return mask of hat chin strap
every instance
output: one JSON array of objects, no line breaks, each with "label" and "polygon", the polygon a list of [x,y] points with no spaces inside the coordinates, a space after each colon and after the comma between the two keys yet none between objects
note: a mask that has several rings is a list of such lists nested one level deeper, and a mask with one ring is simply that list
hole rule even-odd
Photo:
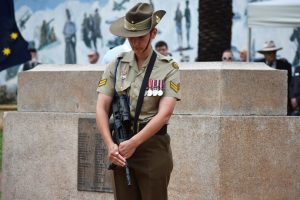
[{"label": "hat chin strap", "polygon": [[144,53],[146,51],[149,45],[151,40],[151,36],[152,30],[150,31],[150,35],[147,45],[143,51]]}]

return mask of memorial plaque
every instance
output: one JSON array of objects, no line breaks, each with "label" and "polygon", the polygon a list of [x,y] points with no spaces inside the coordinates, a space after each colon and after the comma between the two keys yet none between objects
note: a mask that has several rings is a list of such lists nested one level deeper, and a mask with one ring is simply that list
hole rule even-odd
[{"label": "memorial plaque", "polygon": [[96,120],[92,118],[80,118],[78,124],[78,130],[79,134],[78,139],[78,180],[77,184],[78,186],[78,190],[83,191],[103,192],[107,192],[112,193],[112,179],[110,174],[111,172],[107,169],[109,164],[107,157],[107,152],[104,143],[96,126]]}]

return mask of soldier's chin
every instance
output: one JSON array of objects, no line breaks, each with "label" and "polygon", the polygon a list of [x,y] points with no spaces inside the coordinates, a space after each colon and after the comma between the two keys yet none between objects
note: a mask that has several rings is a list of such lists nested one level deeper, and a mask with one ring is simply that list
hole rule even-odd
[{"label": "soldier's chin", "polygon": [[143,50],[145,49],[142,48],[133,48],[133,51],[136,53],[140,53],[138,54],[145,52]]}]

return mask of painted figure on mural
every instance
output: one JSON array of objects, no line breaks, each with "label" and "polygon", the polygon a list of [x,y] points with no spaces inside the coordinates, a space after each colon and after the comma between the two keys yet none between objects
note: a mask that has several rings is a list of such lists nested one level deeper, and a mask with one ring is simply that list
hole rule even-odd
[{"label": "painted figure on mural", "polygon": [[46,24],[46,20],[44,20],[43,19],[42,24],[40,31],[40,41],[39,48],[40,48],[46,45],[47,43],[47,35],[49,31],[49,27],[47,23]]},{"label": "painted figure on mural", "polygon": [[47,22],[46,20],[43,20],[42,25],[40,29],[40,40],[39,49],[40,49],[53,42],[56,41],[56,35],[55,37],[54,27],[50,28],[50,24],[53,20],[54,22],[54,18],[53,18]]},{"label": "painted figure on mural", "polygon": [[94,18],[95,25],[94,28],[95,26],[94,32],[95,30],[96,40],[98,37],[101,41],[101,45],[103,48],[103,39],[101,31],[101,17],[98,11],[98,9],[95,9]]},{"label": "painted figure on mural", "polygon": [[297,46],[297,48],[294,59],[292,63],[293,66],[295,66],[299,65],[300,61],[300,28],[298,27],[299,28],[295,28],[293,31],[292,35],[290,37],[290,41],[295,41],[295,42]]},{"label": "painted figure on mural", "polygon": [[66,12],[67,20],[65,24],[63,29],[63,33],[65,40],[65,64],[76,64],[76,27],[75,23],[71,21],[71,15],[69,9],[66,9]]},{"label": "painted figure on mural", "polygon": [[127,9],[124,7],[124,5],[125,3],[131,1],[129,0],[123,0],[119,3],[118,3],[115,1],[114,0],[113,10],[117,10],[118,11]]},{"label": "painted figure on mural", "polygon": [[184,14],[186,25],[186,30],[187,44],[188,49],[190,46],[190,35],[191,19],[191,13],[189,7],[189,0],[188,0],[184,3],[186,3],[186,6]]},{"label": "painted figure on mural", "polygon": [[180,49],[182,49],[182,39],[183,41],[182,32],[182,21],[183,15],[180,9],[180,2],[179,4],[178,2],[177,7],[175,14],[175,18],[174,18],[176,26],[176,31],[178,39],[179,50]]},{"label": "painted figure on mural", "polygon": [[89,18],[88,18],[86,13],[84,13],[84,16],[81,27],[82,39],[85,45],[90,48],[91,46],[91,42],[89,36]]},{"label": "painted figure on mural", "polygon": [[89,20],[89,26],[88,24],[89,30],[89,36],[92,43],[90,44],[92,44],[91,47],[92,47],[93,44],[93,47],[96,51],[97,49],[97,36],[95,30],[95,20],[92,14],[90,14],[88,18]]},{"label": "painted figure on mural", "polygon": [[25,29],[26,28],[25,25],[29,19],[30,19],[31,15],[28,10],[18,19],[18,23],[21,30]]}]

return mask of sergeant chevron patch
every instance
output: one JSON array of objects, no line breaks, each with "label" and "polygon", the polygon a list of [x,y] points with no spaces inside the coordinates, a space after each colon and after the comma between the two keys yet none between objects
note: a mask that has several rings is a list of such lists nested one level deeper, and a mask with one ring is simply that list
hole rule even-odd
[{"label": "sergeant chevron patch", "polygon": [[178,93],[178,92],[180,89],[180,83],[176,84],[174,82],[170,81],[170,87],[174,92]]},{"label": "sergeant chevron patch", "polygon": [[108,79],[103,79],[99,81],[98,86],[99,87],[100,87],[106,84],[107,80]]}]

